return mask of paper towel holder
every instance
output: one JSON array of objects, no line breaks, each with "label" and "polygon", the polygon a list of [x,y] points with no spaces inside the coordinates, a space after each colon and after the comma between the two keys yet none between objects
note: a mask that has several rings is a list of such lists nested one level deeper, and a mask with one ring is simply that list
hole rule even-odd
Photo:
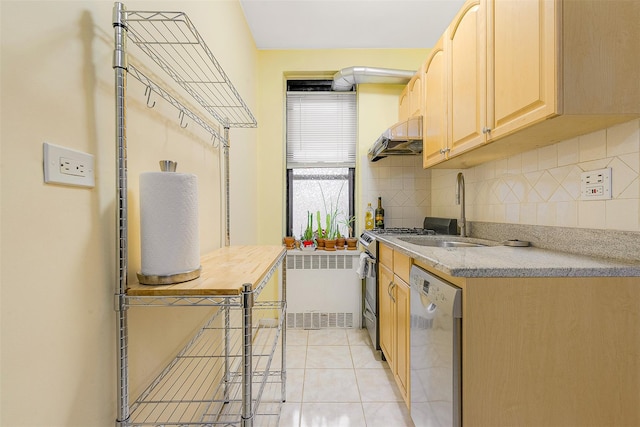
[{"label": "paper towel holder", "polygon": [[195,279],[199,277],[201,273],[201,265],[199,267],[191,271],[178,273],[169,275],[146,275],[139,272],[137,273],[137,277],[140,284],[147,285],[168,285],[180,283],[189,281]]},{"label": "paper towel holder", "polygon": [[175,172],[177,167],[177,162],[169,160],[160,160],[159,162],[160,168],[162,172]]}]

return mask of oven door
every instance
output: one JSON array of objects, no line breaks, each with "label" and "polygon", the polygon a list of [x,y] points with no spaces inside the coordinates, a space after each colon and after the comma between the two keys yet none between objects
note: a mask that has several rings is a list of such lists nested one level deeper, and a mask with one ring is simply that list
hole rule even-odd
[{"label": "oven door", "polygon": [[364,323],[369,333],[374,350],[380,350],[379,344],[378,323],[377,312],[378,314],[378,304],[377,297],[378,293],[377,278],[377,264],[375,258],[370,258],[366,261],[369,263],[369,273],[365,279],[365,302],[363,311]]}]

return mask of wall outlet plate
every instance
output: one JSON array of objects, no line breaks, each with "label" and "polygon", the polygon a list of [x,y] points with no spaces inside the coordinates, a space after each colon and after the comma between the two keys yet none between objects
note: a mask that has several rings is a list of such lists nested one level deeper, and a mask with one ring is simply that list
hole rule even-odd
[{"label": "wall outlet plate", "polygon": [[611,168],[601,169],[581,173],[581,200],[607,200],[612,198],[611,184],[612,174]]},{"label": "wall outlet plate", "polygon": [[54,183],[73,186],[90,187],[95,187],[94,156],[86,153],[44,142],[43,146],[44,170],[44,182],[52,184]]}]

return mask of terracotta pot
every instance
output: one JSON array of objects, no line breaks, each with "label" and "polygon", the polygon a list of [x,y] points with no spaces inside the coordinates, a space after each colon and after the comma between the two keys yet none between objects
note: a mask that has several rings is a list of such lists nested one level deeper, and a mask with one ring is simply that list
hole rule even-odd
[{"label": "terracotta pot", "polygon": [[325,239],[323,238],[318,238],[317,240],[316,238],[317,246],[317,250],[324,250],[325,248]]},{"label": "terracotta pot", "polygon": [[295,238],[290,236],[286,236],[285,238],[284,236],[284,244],[285,242],[286,249],[294,249],[295,242]]},{"label": "terracotta pot", "polygon": [[347,240],[343,237],[338,237],[340,238],[336,239],[336,249],[340,250],[344,250],[345,244],[345,240]]},{"label": "terracotta pot", "polygon": [[351,237],[346,239],[347,246],[347,250],[357,250],[358,239]]},{"label": "terracotta pot", "polygon": [[336,240],[334,239],[326,239],[325,242],[325,250],[328,251],[335,251],[336,249]]}]

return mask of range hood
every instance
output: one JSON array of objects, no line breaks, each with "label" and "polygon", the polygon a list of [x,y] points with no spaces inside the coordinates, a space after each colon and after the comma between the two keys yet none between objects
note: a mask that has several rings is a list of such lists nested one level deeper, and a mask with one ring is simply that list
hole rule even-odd
[{"label": "range hood", "polygon": [[368,152],[368,157],[371,162],[377,161],[390,155],[416,155],[422,153],[423,143],[422,139],[423,121],[422,116],[417,116],[395,124],[388,129],[377,139]]}]

